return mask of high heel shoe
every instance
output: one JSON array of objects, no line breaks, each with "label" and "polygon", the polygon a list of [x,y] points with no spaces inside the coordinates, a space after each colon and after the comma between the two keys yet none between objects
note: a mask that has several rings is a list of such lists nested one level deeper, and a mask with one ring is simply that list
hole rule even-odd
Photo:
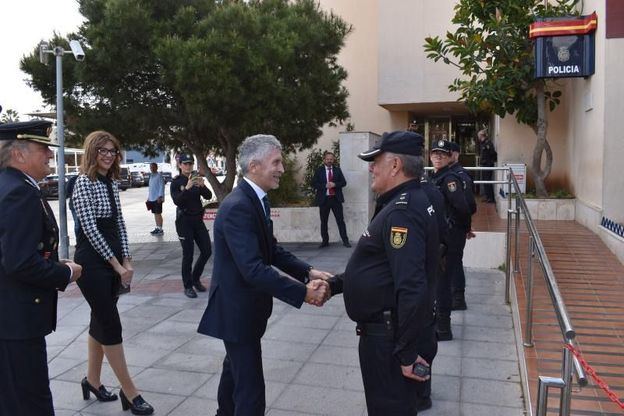
[{"label": "high heel shoe", "polygon": [[81,382],[82,391],[84,400],[88,400],[90,397],[90,392],[94,394],[98,401],[106,402],[113,401],[117,400],[118,396],[115,394],[110,392],[102,385],[97,389],[91,385],[85,376]]},{"label": "high heel shoe", "polygon": [[155,409],[140,396],[142,395],[138,395],[130,401],[122,390],[120,390],[120,393],[122,408],[125,411],[130,409],[133,415],[152,415]]}]

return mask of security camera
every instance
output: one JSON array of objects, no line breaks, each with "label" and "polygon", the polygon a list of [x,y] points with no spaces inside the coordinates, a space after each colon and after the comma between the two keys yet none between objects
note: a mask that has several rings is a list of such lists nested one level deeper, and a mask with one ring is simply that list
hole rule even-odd
[{"label": "security camera", "polygon": [[48,50],[49,46],[47,42],[43,41],[41,41],[39,45],[39,59],[41,64],[47,65],[48,61]]},{"label": "security camera", "polygon": [[69,43],[72,52],[74,56],[77,61],[83,61],[85,57],[85,54],[78,40],[71,40]]}]

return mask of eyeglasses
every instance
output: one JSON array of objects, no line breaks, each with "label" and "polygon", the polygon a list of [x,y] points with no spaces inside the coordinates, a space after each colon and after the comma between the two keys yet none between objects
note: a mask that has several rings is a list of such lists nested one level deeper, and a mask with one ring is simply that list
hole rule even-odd
[{"label": "eyeglasses", "polygon": [[116,156],[120,154],[120,151],[116,149],[101,148],[97,148],[97,151],[99,155],[104,156],[108,155],[112,156]]}]

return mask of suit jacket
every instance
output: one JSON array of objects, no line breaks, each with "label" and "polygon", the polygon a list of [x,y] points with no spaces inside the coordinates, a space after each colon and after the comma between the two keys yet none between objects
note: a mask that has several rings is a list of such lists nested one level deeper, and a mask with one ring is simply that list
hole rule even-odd
[{"label": "suit jacket", "polygon": [[[299,309],[305,299],[306,289],[305,283],[310,266],[279,246],[265,220],[264,209],[254,190],[246,181],[242,180],[238,185],[224,200],[220,206],[214,224],[214,263],[208,303],[197,332],[232,342],[248,342],[261,338],[265,331],[268,319],[272,313],[273,296]],[[272,265],[294,277],[298,280],[280,274]]]},{"label": "suit jacket", "polygon": [[7,168],[0,172],[0,339],[15,340],[43,337],[56,329],[57,290],[64,290],[68,284],[71,272],[67,266],[58,263],[58,227],[51,208],[41,197],[41,193],[21,171],[11,168]]},{"label": "suit jacket", "polygon": [[[327,180],[326,167],[322,164],[316,171],[312,180],[312,186],[316,191],[315,204],[319,206],[323,205],[327,199],[327,187],[326,189]],[[339,202],[344,203],[344,197],[341,189],[347,185],[346,180],[339,166],[333,166],[333,177],[336,191],[335,196]]]}]

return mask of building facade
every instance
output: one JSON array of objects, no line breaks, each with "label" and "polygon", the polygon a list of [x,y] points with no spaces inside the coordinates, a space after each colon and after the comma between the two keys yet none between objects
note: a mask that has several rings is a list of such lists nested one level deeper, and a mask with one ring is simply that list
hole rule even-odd
[{"label": "building facade", "polygon": [[[482,119],[471,115],[448,87],[459,74],[454,67],[427,59],[423,46],[425,37],[441,35],[450,30],[455,0],[320,0],[321,7],[341,17],[354,27],[338,59],[349,75],[345,85],[349,91],[348,105],[351,116],[349,122],[355,131],[380,133],[398,129],[415,128],[425,136],[427,143],[437,138],[449,138],[459,142],[462,147],[465,166],[475,165],[475,132],[487,126],[498,151],[500,165],[506,162],[530,164],[536,138],[532,129],[516,122],[513,116]],[[557,83],[563,94],[561,105],[549,115],[548,138],[554,157],[551,174],[546,184],[550,191],[565,189],[576,196],[574,219],[597,233],[620,259],[624,261],[624,177],[618,165],[624,160],[624,112],[622,102],[624,87],[621,77],[624,72],[624,2],[616,0],[584,0],[582,14],[598,13],[598,26],[595,36],[595,74],[587,78],[558,79]],[[344,126],[332,127],[326,126],[318,147],[329,148]]]}]

